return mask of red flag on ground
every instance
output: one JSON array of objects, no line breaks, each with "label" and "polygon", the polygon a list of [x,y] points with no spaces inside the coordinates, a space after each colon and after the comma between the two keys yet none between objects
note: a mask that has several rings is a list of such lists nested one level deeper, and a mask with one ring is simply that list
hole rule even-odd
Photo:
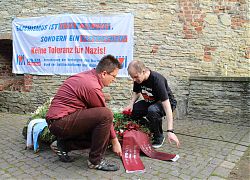
[{"label": "red flag on ground", "polygon": [[124,167],[127,173],[138,172],[144,172],[145,170],[145,168],[140,158],[140,147],[135,143],[134,138],[130,136],[131,137],[126,137],[126,133],[125,136],[123,138],[123,147],[122,145],[123,150],[123,154],[122,159]]},{"label": "red flag on ground", "polygon": [[148,156],[155,159],[163,160],[176,161],[179,159],[179,155],[160,152],[155,151],[152,146],[147,135],[140,131],[133,130],[129,131],[125,131],[124,133],[123,140],[123,155],[122,160],[127,173],[136,172],[144,172],[145,168],[140,158],[140,150],[141,150]]}]

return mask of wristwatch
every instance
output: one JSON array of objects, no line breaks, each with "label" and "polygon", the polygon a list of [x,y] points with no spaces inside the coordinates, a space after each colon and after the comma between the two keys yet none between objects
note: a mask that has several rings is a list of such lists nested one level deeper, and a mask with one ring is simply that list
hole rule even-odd
[{"label": "wristwatch", "polygon": [[170,129],[172,130],[167,130],[167,132],[169,132],[174,133],[174,129]]}]

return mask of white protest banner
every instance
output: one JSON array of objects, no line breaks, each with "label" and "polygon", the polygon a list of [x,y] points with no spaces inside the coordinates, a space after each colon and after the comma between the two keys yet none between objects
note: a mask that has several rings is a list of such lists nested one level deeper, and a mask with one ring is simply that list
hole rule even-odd
[{"label": "white protest banner", "polygon": [[12,21],[13,43],[13,73],[20,74],[55,75],[70,75],[94,68],[102,57],[108,54],[112,54],[122,63],[123,67],[119,72],[119,77],[128,77],[127,68],[128,64],[133,58],[133,44],[134,22],[134,18],[132,14],[128,13],[129,14],[106,15],[91,15],[75,14],[25,18],[17,18]]}]

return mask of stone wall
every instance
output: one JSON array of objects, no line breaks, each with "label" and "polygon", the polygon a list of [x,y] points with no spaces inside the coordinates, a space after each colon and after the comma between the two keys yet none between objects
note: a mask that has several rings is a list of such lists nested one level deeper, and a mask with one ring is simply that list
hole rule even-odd
[{"label": "stone wall", "polygon": [[[245,0],[206,0],[202,1],[184,0],[119,0],[109,1],[105,0],[81,1],[81,2],[74,0],[64,2],[53,0],[49,1],[41,0],[25,0],[21,1],[13,0],[0,1],[0,39],[9,39],[11,32],[11,23],[13,18],[18,17],[28,17],[70,13],[81,14],[102,14],[125,13],[129,12],[134,14],[134,59],[139,59],[146,63],[152,70],[156,70],[163,74],[167,79],[178,101],[177,113],[177,117],[182,117],[187,114],[187,109],[189,90],[189,76],[249,76],[250,43],[248,39],[250,34],[249,25],[249,18],[247,15],[249,2]],[[56,92],[58,85],[67,77],[63,76],[46,76],[14,75],[10,73],[12,84],[7,85],[5,82],[0,82],[3,88],[0,92],[0,111],[22,112],[26,113],[33,110]],[[111,94],[112,98],[109,104],[112,108],[120,108],[125,106],[128,102],[130,98],[130,90],[133,83],[126,78],[118,78],[117,82],[104,90]],[[10,56],[2,55],[8,53],[0,51],[0,62],[12,62]],[[0,79],[7,79],[9,75],[3,75]],[[3,69],[1,63],[0,64],[0,69]],[[19,108],[12,108],[17,105]],[[12,48],[10,43],[8,48]]]},{"label": "stone wall", "polygon": [[212,121],[232,123],[236,124],[240,124],[244,126],[250,126],[250,110],[250,77],[246,78],[242,77],[241,78],[221,77],[190,77],[190,93],[188,103],[188,112],[189,116],[193,119],[202,120],[208,120]]}]

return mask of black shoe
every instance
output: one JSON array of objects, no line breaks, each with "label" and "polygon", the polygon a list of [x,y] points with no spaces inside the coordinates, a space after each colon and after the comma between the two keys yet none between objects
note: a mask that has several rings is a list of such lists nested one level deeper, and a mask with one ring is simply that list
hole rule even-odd
[{"label": "black shoe", "polygon": [[157,148],[163,147],[162,146],[165,140],[165,137],[163,136],[161,137],[157,137],[153,139],[152,147],[156,149]]},{"label": "black shoe", "polygon": [[50,146],[53,152],[54,151],[58,156],[60,161],[68,163],[66,162],[72,162],[75,160],[69,156],[68,157],[68,152],[64,150],[63,146],[62,148],[63,141],[59,140],[58,141],[54,141]]},{"label": "black shoe", "polygon": [[90,169],[94,169],[106,171],[115,171],[119,170],[119,168],[116,164],[112,164],[109,162],[105,160],[103,160],[98,164],[96,165],[92,164],[88,159],[88,166]]}]

